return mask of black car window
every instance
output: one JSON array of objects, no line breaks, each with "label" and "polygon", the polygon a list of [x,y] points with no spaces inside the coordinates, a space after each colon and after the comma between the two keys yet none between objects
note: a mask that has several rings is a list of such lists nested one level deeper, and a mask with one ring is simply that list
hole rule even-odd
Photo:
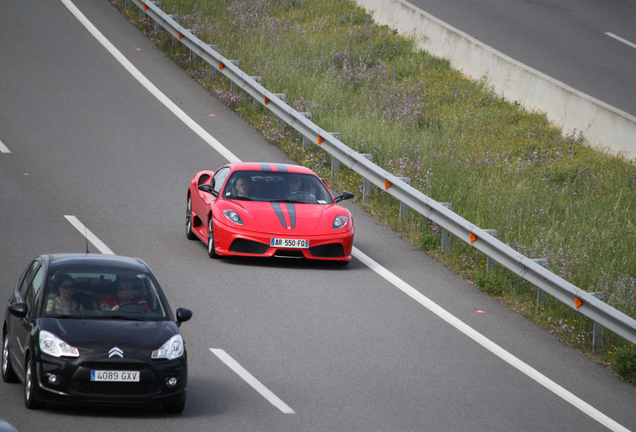
[{"label": "black car window", "polygon": [[20,294],[23,301],[26,299],[28,289],[32,280],[34,274],[40,267],[41,263],[37,260],[35,260],[29,265],[23,274],[21,281],[20,290]]},{"label": "black car window", "polygon": [[44,271],[43,267],[39,267],[38,271],[33,278],[29,286],[26,297],[26,303],[29,311],[34,311],[38,304],[38,301],[44,279]]},{"label": "black car window", "polygon": [[[150,274],[126,270],[107,268],[74,268],[69,266],[55,271],[46,286],[46,306],[41,313],[45,316],[90,319],[127,319],[144,321],[163,320],[170,318],[157,282]],[[72,294],[68,291],[59,289],[66,285],[73,285]]]},{"label": "black car window", "polygon": [[212,185],[215,191],[220,193],[222,187],[231,169],[227,168],[221,168],[223,169],[218,170],[215,174],[212,181]]}]

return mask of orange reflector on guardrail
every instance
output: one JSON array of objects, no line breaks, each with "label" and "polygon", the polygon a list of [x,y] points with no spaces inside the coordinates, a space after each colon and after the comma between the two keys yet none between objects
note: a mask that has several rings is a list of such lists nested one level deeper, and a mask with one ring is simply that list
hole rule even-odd
[{"label": "orange reflector on guardrail", "polygon": [[470,242],[472,243],[476,241],[477,239],[477,237],[472,233],[470,233]]},{"label": "orange reflector on guardrail", "polygon": [[264,97],[264,102],[266,106],[270,101],[271,100],[266,97]]},{"label": "orange reflector on guardrail", "polygon": [[183,38],[183,34],[179,32],[178,33],[178,39],[182,39]]},{"label": "orange reflector on guardrail", "polygon": [[325,140],[320,136],[318,136],[317,139],[317,143],[320,144]]},{"label": "orange reflector on guardrail", "polygon": [[576,297],[575,298],[575,304],[577,309],[581,306],[583,305],[583,301]]},{"label": "orange reflector on guardrail", "polygon": [[223,63],[219,63],[219,70],[223,69],[225,67]]},{"label": "orange reflector on guardrail", "polygon": [[148,9],[148,7],[145,3],[143,6],[143,9],[144,11]]},{"label": "orange reflector on guardrail", "polygon": [[388,189],[392,186],[390,182],[385,180],[385,190]]}]

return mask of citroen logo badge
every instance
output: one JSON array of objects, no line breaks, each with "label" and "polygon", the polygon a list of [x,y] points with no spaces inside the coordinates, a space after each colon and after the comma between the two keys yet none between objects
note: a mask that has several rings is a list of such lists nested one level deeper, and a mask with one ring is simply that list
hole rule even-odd
[{"label": "citroen logo badge", "polygon": [[117,347],[113,347],[109,352],[109,358],[111,358],[115,356],[120,356],[118,357],[123,358],[123,350]]}]

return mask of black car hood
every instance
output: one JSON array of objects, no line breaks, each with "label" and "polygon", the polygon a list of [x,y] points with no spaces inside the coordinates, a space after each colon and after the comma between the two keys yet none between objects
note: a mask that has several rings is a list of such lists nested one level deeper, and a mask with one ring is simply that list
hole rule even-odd
[{"label": "black car hood", "polygon": [[70,345],[80,349],[80,355],[95,355],[108,357],[110,348],[117,347],[124,351],[124,357],[128,353],[134,357],[141,354],[144,358],[150,352],[157,349],[170,338],[179,333],[178,329],[175,323],[171,321],[136,321],[113,319],[107,320],[91,319],[40,318],[40,329],[49,331]]}]

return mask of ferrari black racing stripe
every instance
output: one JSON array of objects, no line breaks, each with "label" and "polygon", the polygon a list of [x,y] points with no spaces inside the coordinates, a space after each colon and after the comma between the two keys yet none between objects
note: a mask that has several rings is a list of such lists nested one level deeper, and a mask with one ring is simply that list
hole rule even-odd
[{"label": "ferrari black racing stripe", "polygon": [[288,172],[288,170],[286,166],[281,164],[274,164],[277,168],[279,172]]},{"label": "ferrari black racing stripe", "polygon": [[280,203],[276,202],[271,202],[272,208],[273,208],[281,223],[284,229],[288,228],[287,227],[286,225],[284,216]]},{"label": "ferrari black racing stripe", "polygon": [[293,229],[295,229],[295,223],[296,217],[295,204],[293,203],[288,203],[286,204],[290,220],[292,230]]},{"label": "ferrari black racing stripe", "polygon": [[259,165],[262,171],[271,171],[271,168],[269,164],[265,163],[259,163]]}]

